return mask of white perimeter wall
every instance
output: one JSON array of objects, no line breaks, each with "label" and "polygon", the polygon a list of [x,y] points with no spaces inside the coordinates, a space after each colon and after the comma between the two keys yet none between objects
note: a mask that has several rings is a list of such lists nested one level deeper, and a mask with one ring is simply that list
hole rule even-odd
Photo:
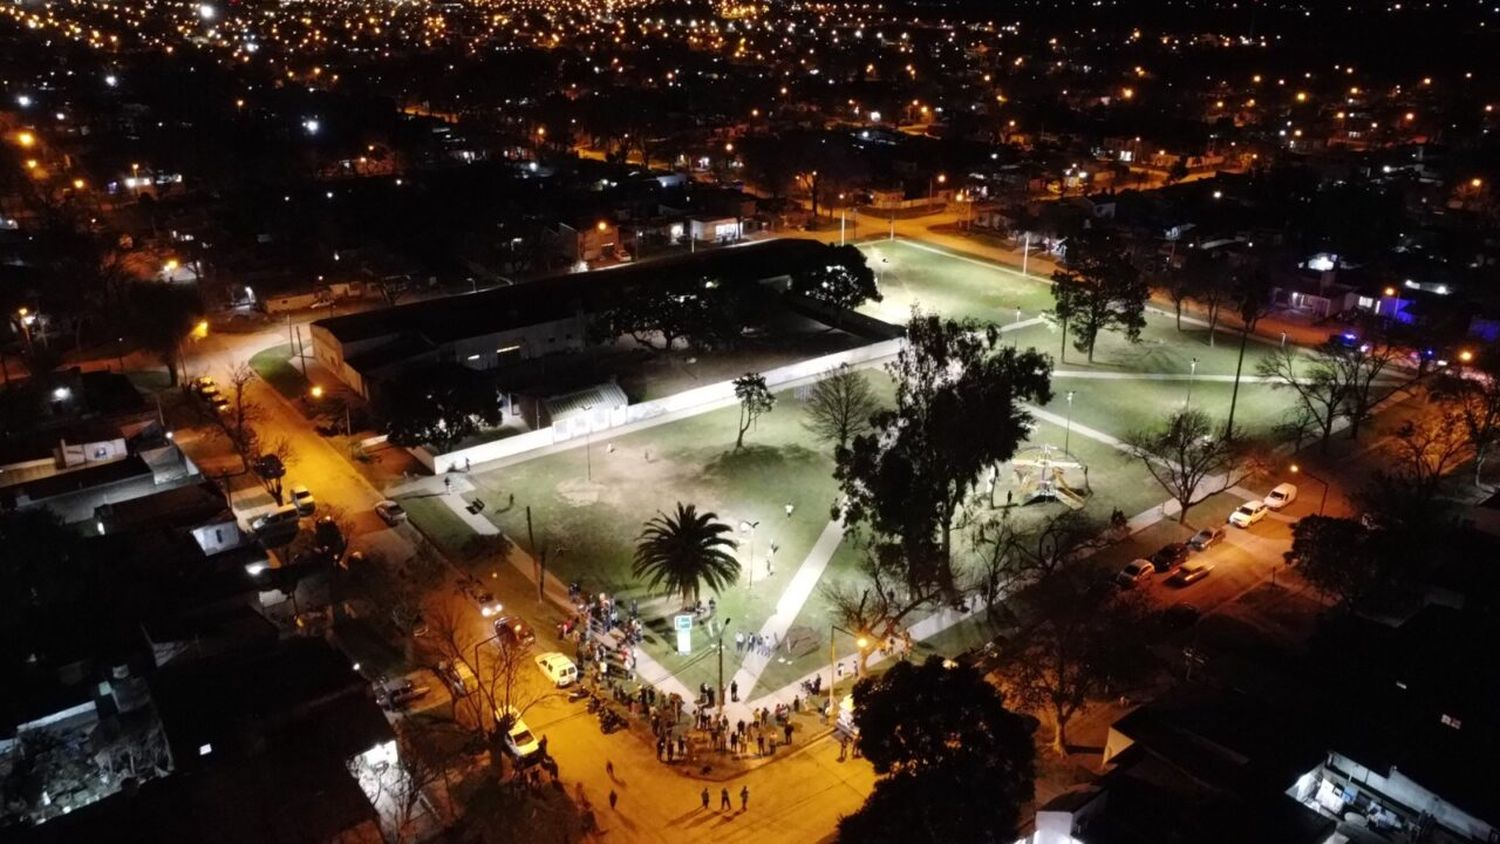
[{"label": "white perimeter wall", "polygon": [[[432,472],[440,474],[466,464],[477,464],[518,455],[564,442],[585,435],[584,426],[571,425],[567,427],[552,426],[444,454],[434,455],[424,447],[410,449],[414,456]],[[733,380],[727,380],[651,401],[633,404],[611,414],[592,414],[592,433],[639,423],[669,414],[689,415],[735,404]],[[843,364],[858,366],[894,356],[905,341],[901,339],[893,339],[803,361],[763,372],[768,387],[774,390],[802,382],[814,381]]]}]

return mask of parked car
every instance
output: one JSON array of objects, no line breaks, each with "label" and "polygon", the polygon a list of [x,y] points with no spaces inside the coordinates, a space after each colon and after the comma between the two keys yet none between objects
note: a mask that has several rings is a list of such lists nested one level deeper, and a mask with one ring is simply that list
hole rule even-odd
[{"label": "parked car", "polygon": [[1208,576],[1215,567],[1212,563],[1194,561],[1185,564],[1169,579],[1169,583],[1178,586],[1187,586]]},{"label": "parked car", "polygon": [[536,640],[535,633],[524,620],[517,616],[506,616],[496,619],[493,626],[499,641],[508,646],[528,646],[534,644]]},{"label": "parked car", "polygon": [[1253,500],[1243,504],[1230,514],[1228,518],[1228,523],[1241,528],[1248,528],[1264,518],[1268,514],[1268,509],[1262,500]]},{"label": "parked car", "polygon": [[1153,562],[1143,559],[1136,559],[1125,566],[1114,578],[1115,583],[1123,588],[1132,588],[1139,582],[1149,579],[1151,575],[1155,573]]},{"label": "parked car", "polygon": [[1266,507],[1272,510],[1280,510],[1292,502],[1297,498],[1298,490],[1296,485],[1289,483],[1282,483],[1273,488],[1266,496],[1264,500]]},{"label": "parked car", "polygon": [[1199,551],[1204,551],[1224,540],[1227,534],[1225,528],[1218,526],[1210,526],[1202,529],[1187,541],[1190,546]]},{"label": "parked car", "polygon": [[1190,549],[1185,543],[1169,543],[1161,548],[1151,556],[1150,560],[1156,572],[1166,572],[1182,564],[1189,557]]},{"label": "parked car", "polygon": [[446,661],[438,662],[438,672],[453,693],[455,697],[464,697],[478,690],[478,679],[468,664],[461,661]]},{"label": "parked car", "polygon": [[401,678],[387,681],[377,686],[376,697],[377,704],[388,710],[402,710],[406,708],[413,702],[425,696],[429,691],[428,686],[416,684],[408,678]]},{"label": "parked car", "polygon": [[291,501],[300,516],[311,516],[316,511],[316,503],[313,495],[305,485],[299,484],[293,486],[291,492]]},{"label": "parked car", "polygon": [[518,711],[513,707],[507,707],[503,712],[498,710],[494,713],[497,723],[503,720],[508,713],[510,720],[510,724],[504,736],[504,742],[507,750],[518,760],[525,760],[539,750],[539,743]]},{"label": "parked car", "polygon": [[567,657],[563,654],[558,652],[548,652],[535,657],[535,663],[556,687],[565,687],[577,680],[578,672],[576,665]]},{"label": "parked car", "polygon": [[407,520],[407,513],[399,503],[393,500],[385,500],[378,503],[374,508],[377,515],[390,526]]}]

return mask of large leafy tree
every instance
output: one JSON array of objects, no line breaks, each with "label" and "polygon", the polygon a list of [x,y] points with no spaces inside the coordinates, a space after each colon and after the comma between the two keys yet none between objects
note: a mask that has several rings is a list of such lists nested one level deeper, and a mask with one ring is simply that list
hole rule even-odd
[{"label": "large leafy tree", "polygon": [[697,601],[704,586],[719,592],[739,578],[740,564],[731,552],[738,546],[732,538],[732,528],[712,512],[699,513],[695,505],[679,503],[672,514],[660,513],[647,522],[637,542],[633,573],[637,577],[646,578],[650,589],[683,596],[685,600]]},{"label": "large leafy tree", "polygon": [[792,291],[842,310],[857,308],[867,301],[881,301],[882,297],[877,287],[873,271],[868,265],[864,253],[852,245],[831,248],[828,255],[821,261],[794,275],[792,281]]},{"label": "large leafy tree", "polygon": [[390,443],[405,447],[430,446],[440,453],[446,453],[464,439],[501,422],[501,409],[495,389],[485,383],[479,374],[458,365],[440,365],[423,371],[411,373],[391,382],[377,395]]},{"label": "large leafy tree", "polygon": [[1096,343],[1101,332],[1112,330],[1122,331],[1131,342],[1137,341],[1145,324],[1144,309],[1150,293],[1148,285],[1124,249],[1103,232],[1096,231],[1070,241],[1065,266],[1054,272],[1052,290],[1054,301],[1053,316],[1062,328],[1062,359],[1065,355],[1069,327],[1073,329],[1075,350],[1086,353],[1089,362],[1093,362]]},{"label": "large leafy tree", "polygon": [[744,434],[755,424],[759,417],[773,410],[776,403],[776,396],[769,390],[764,376],[758,373],[747,373],[733,381],[735,395],[740,405],[740,414],[737,438],[735,448],[739,450],[743,445]]},{"label": "large leafy tree", "polygon": [[183,342],[187,342],[204,312],[201,301],[191,289],[167,283],[142,281],[132,284],[128,291],[129,331],[141,345],[150,351],[168,368],[171,385],[178,384],[178,364]]},{"label": "large leafy tree", "polygon": [[869,430],[872,418],[881,408],[865,375],[843,364],[814,385],[805,404],[805,427],[819,439],[831,442],[838,448],[845,448],[854,437]]},{"label": "large leafy tree", "polygon": [[[1457,560],[1478,552],[1465,531],[1448,526],[1436,530],[1431,523],[1416,523],[1382,518],[1375,513],[1377,527],[1371,528],[1356,520],[1313,515],[1303,518],[1293,526],[1293,542],[1286,558],[1297,566],[1302,577],[1318,591],[1338,602],[1341,607],[1355,612],[1398,613],[1411,610],[1421,602],[1422,586],[1434,568],[1450,554]],[[1378,484],[1369,491],[1400,496],[1400,491]],[[1444,548],[1445,555],[1433,555],[1432,548]]]},{"label": "large leafy tree", "polygon": [[1002,345],[997,328],[915,313],[908,325],[907,343],[887,369],[896,382],[895,406],[874,416],[872,429],[836,452],[836,475],[845,496],[845,520],[850,525],[868,525],[877,536],[877,544],[898,547],[912,592],[934,583],[950,594],[956,585],[950,557],[953,527],[983,470],[1010,458],[1030,433],[1032,418],[1024,403],[1050,401],[1050,359],[1033,349],[1021,351]]},{"label": "large leafy tree", "polygon": [[1145,622],[1143,604],[1137,591],[1122,591],[1090,561],[1070,561],[1035,583],[1024,595],[1028,621],[1003,652],[1005,686],[1019,704],[1049,715],[1054,725],[1053,748],[1060,754],[1067,753],[1067,725],[1089,703],[1132,683],[1146,670],[1138,637]]},{"label": "large leafy tree", "polygon": [[1154,426],[1129,433],[1124,440],[1125,445],[1157,482],[1179,505],[1179,523],[1185,523],[1189,509],[1213,495],[1241,482],[1260,466],[1250,442],[1234,438],[1218,436],[1215,424],[1202,410],[1184,408],[1168,415]]},{"label": "large leafy tree", "polygon": [[854,687],[855,721],[860,730],[861,748],[881,777],[862,809],[840,821],[839,841],[861,842],[1009,841],[1015,838],[1021,807],[1033,797],[1034,748],[1026,720],[1005,708],[1002,696],[976,671],[933,656],[920,665],[901,661],[880,677],[863,679]]},{"label": "large leafy tree", "polygon": [[758,291],[736,284],[710,278],[690,278],[621,289],[610,304],[601,311],[590,330],[598,340],[606,340],[627,334],[644,346],[670,351],[681,342],[698,349],[732,345],[753,317],[750,301]]}]

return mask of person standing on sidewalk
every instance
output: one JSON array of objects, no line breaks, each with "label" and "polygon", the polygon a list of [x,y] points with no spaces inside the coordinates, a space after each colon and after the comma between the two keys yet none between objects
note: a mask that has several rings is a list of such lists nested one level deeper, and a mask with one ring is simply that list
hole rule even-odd
[{"label": "person standing on sidewalk", "polygon": [[608,796],[609,803],[612,810],[615,810],[618,798],[617,792],[613,789],[611,789]]},{"label": "person standing on sidewalk", "polygon": [[720,811],[732,811],[732,804],[727,787],[721,789],[721,798]]},{"label": "person standing on sidewalk", "polygon": [[710,794],[708,788],[704,787],[701,793],[702,810],[708,810],[710,806]]},{"label": "person standing on sidewalk", "polygon": [[747,785],[742,788],[740,794],[742,807],[741,811],[747,811],[748,807],[749,791]]}]

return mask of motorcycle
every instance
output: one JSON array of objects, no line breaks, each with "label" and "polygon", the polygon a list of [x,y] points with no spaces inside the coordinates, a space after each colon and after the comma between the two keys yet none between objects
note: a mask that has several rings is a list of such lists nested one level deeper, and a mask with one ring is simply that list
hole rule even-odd
[{"label": "motorcycle", "polygon": [[581,687],[575,687],[567,693],[566,700],[571,703],[578,701],[591,696],[588,690]]},{"label": "motorcycle", "polygon": [[599,725],[602,734],[609,734],[625,726],[624,719],[612,709],[606,707],[600,710],[599,715]]}]

